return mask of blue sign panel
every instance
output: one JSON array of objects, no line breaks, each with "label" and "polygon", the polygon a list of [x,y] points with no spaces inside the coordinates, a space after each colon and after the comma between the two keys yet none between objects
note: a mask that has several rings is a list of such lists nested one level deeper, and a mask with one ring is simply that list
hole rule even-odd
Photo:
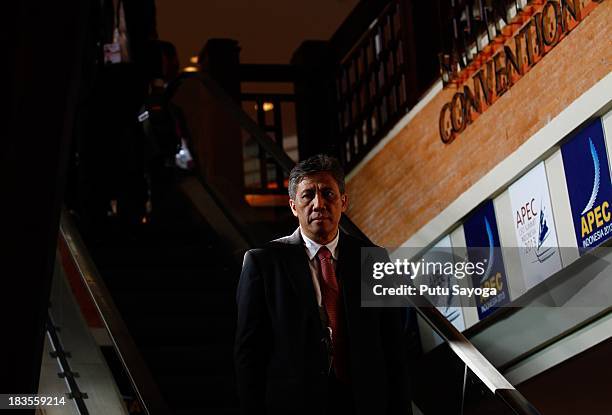
[{"label": "blue sign panel", "polygon": [[468,258],[473,263],[484,262],[486,271],[481,275],[473,275],[473,286],[477,288],[492,288],[496,289],[496,294],[488,297],[480,296],[477,300],[477,308],[480,320],[487,317],[498,307],[508,303],[510,299],[504,265],[500,247],[498,230],[493,203],[490,199],[482,205],[466,219],[463,225],[465,234]]},{"label": "blue sign panel", "polygon": [[603,130],[600,118],[583,128],[575,137],[561,147],[563,161],[577,243],[581,254],[601,244],[612,236],[612,187]]}]

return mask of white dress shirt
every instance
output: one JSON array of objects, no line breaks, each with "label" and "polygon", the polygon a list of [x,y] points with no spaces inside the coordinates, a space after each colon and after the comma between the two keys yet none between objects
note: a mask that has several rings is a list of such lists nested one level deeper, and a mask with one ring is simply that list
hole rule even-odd
[{"label": "white dress shirt", "polygon": [[[320,261],[317,256],[317,252],[323,245],[317,243],[306,236],[300,226],[300,232],[309,261],[309,265],[317,302],[320,308],[322,303],[320,284],[319,279],[321,274],[320,265]],[[338,257],[338,251],[339,231],[332,241],[325,245],[331,253],[332,257],[332,265],[336,268]]]}]

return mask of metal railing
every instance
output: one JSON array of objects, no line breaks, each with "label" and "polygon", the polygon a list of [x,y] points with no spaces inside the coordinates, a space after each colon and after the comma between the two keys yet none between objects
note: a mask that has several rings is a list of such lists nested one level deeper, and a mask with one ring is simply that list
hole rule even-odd
[{"label": "metal railing", "polygon": [[[518,415],[535,415],[539,414],[538,410],[526,400],[522,394],[495,368],[465,336],[452,325],[437,308],[432,305],[425,296],[416,295],[410,297],[409,300],[417,312],[447,343],[456,356],[477,376],[480,381],[512,411]],[[218,101],[243,129],[247,131],[270,156],[288,173],[296,163],[264,132],[257,125],[210,76],[204,73],[199,73],[195,75]],[[361,238],[366,242],[371,243],[369,239],[347,216],[343,214],[340,224],[341,229],[345,232]]]},{"label": "metal railing", "polygon": [[145,413],[151,415],[169,414],[169,408],[161,395],[160,391],[126,327],[125,323],[121,317],[104,282],[87,250],[75,225],[69,213],[64,210],[61,215],[59,241],[69,253],[69,258],[77,270],[87,291],[110,338],[138,400]]},{"label": "metal railing", "polygon": [[[295,129],[295,94],[291,92],[279,92],[275,90],[271,92],[242,92],[239,97],[244,111],[252,116],[261,130],[269,134],[278,146],[285,149],[293,145],[297,152],[297,139]],[[282,167],[271,158],[252,136],[247,134],[243,148],[245,159],[245,187],[248,193],[263,194],[287,194],[287,177]],[[292,91],[295,80],[295,68],[291,65],[268,65],[240,64],[240,82],[249,86],[265,84],[266,90],[275,89],[270,83],[277,84],[281,83],[290,84]],[[286,141],[292,133],[295,141],[293,144]]]},{"label": "metal railing", "polygon": [[[281,166],[276,163],[257,142],[253,137],[249,136],[244,145],[245,157],[245,186],[249,192],[262,194],[271,193],[287,193],[287,178]],[[295,98],[293,94],[271,93],[242,93],[241,98],[243,106],[252,107],[255,111],[255,118],[259,127],[265,132],[270,134],[273,139],[281,148],[285,148],[285,139],[287,135],[284,130],[283,121],[283,106],[288,103],[294,104]],[[257,159],[257,180],[246,180],[250,177],[249,172],[250,166],[247,161]],[[252,154],[252,149],[256,149],[256,154]]]}]

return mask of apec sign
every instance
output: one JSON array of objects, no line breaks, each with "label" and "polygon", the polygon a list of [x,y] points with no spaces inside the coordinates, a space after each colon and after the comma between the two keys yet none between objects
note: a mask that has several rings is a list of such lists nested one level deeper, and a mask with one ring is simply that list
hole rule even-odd
[{"label": "apec sign", "polygon": [[496,288],[496,295],[488,297],[479,297],[477,301],[477,309],[480,320],[487,317],[498,307],[505,304],[510,300],[505,269],[500,247],[499,234],[492,200],[488,200],[467,218],[463,225],[466,242],[468,258],[472,262],[483,262],[487,264],[486,272],[481,276],[474,275],[473,284],[474,288]]},{"label": "apec sign", "polygon": [[528,290],[563,268],[559,252],[554,218],[552,212],[548,183],[544,162],[542,161],[509,188],[509,194],[513,213],[515,236],[526,286]]},{"label": "apec sign", "polygon": [[577,243],[581,254],[601,244],[612,236],[612,186],[602,124],[599,118],[585,127],[573,138],[561,147],[563,161]]}]

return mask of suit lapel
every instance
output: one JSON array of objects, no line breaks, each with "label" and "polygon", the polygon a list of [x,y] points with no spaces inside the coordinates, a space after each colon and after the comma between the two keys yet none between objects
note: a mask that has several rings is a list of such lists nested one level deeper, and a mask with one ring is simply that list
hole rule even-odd
[{"label": "suit lapel", "polygon": [[309,313],[313,313],[317,320],[320,320],[318,310],[318,305],[316,299],[310,268],[299,230],[299,228],[288,238],[286,248],[285,265],[288,270],[288,277],[296,293],[301,300],[305,310]]},{"label": "suit lapel", "polygon": [[[360,246],[354,243],[347,235],[340,231],[338,262],[336,269],[336,275],[340,282],[348,328],[351,332],[351,321],[359,323],[360,300],[361,256]],[[310,313],[320,321],[317,302],[308,260],[300,233],[298,228],[293,234],[286,239],[286,247],[284,259],[290,282],[301,301],[305,310]]]},{"label": "suit lapel", "polygon": [[350,332],[352,318],[359,318],[356,314],[360,306],[360,299],[361,295],[360,290],[360,248],[352,243],[352,241],[342,232],[340,232],[338,263],[336,269],[336,274],[340,281],[347,324]]}]

